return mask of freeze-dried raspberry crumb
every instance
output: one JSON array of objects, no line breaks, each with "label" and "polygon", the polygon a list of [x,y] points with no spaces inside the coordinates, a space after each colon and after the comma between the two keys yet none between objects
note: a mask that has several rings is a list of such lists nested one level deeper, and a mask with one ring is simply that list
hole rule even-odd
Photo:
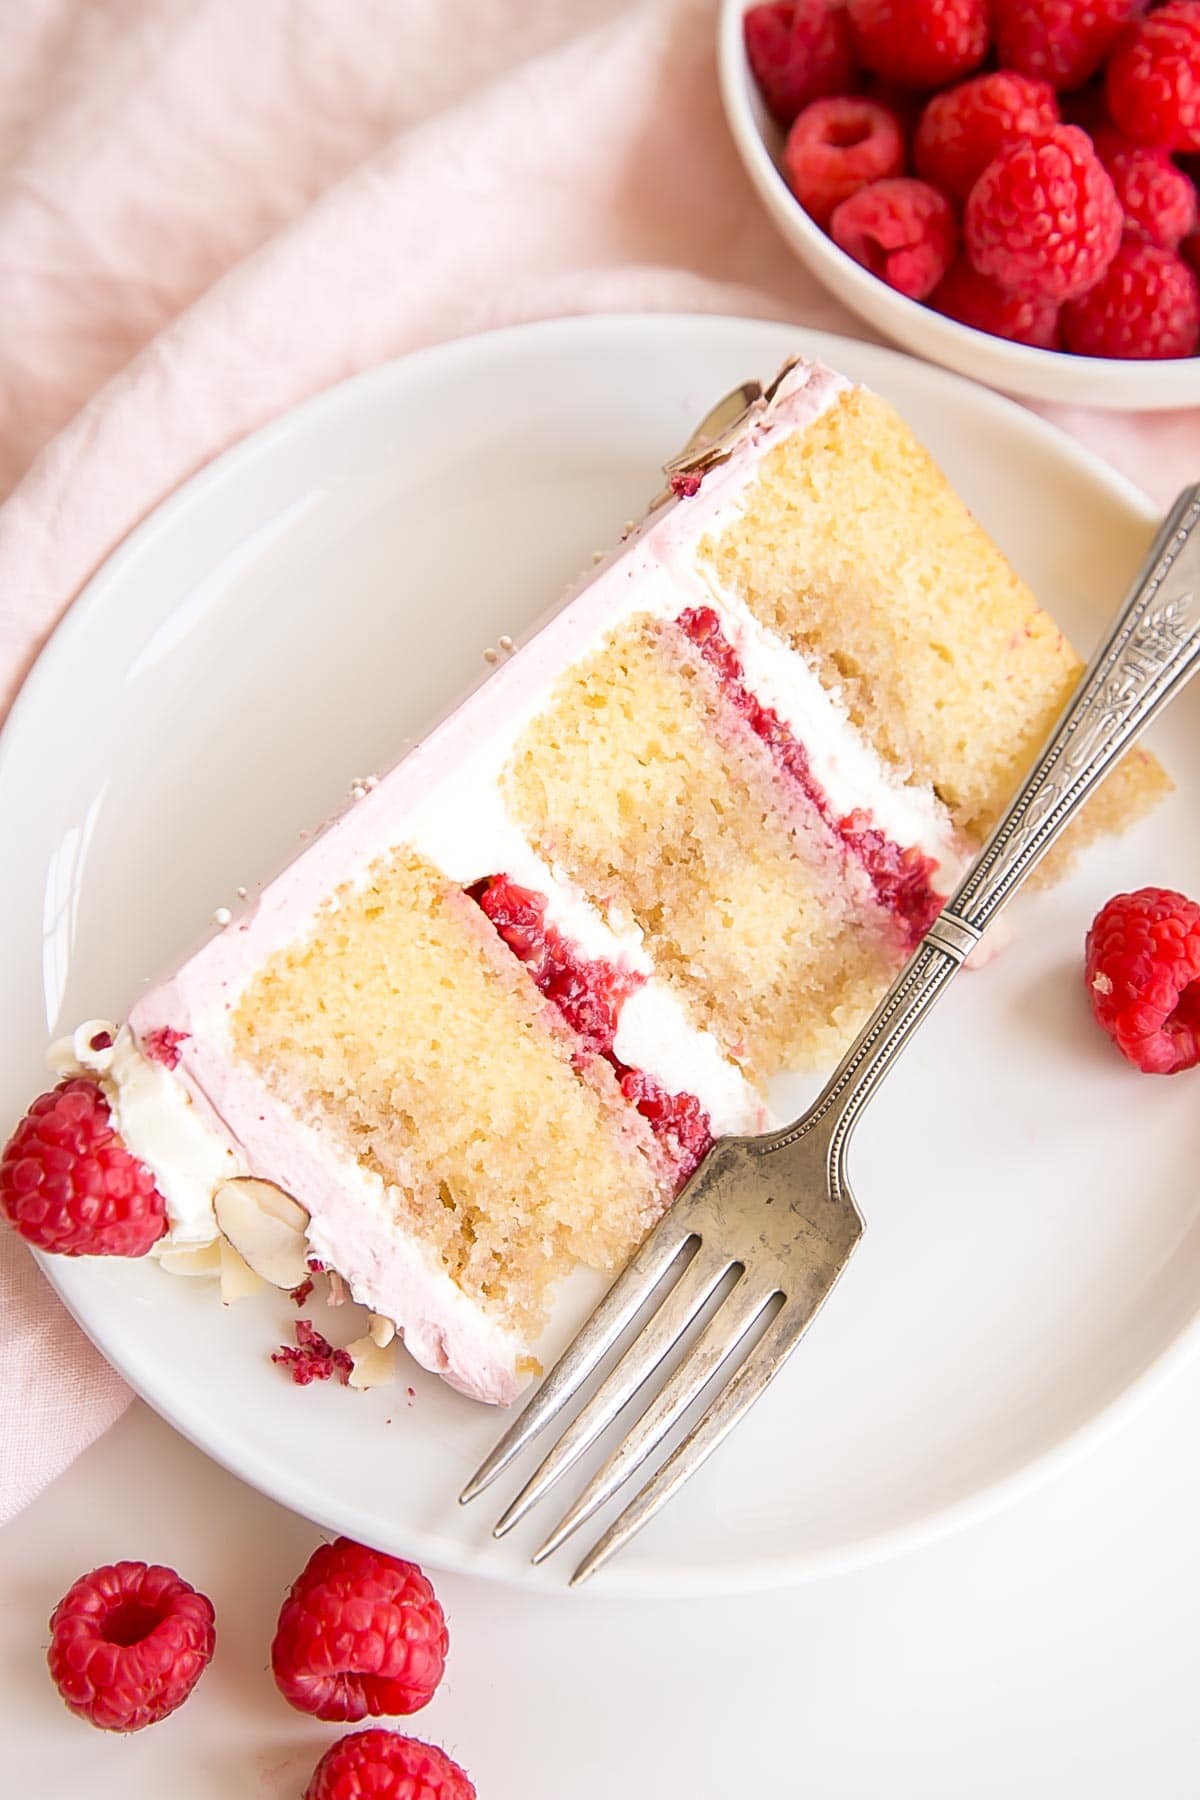
[{"label": "freeze-dried raspberry crumb", "polygon": [[983,59],[988,43],[987,0],[846,0],[858,56],[863,65],[885,79],[907,87],[922,89],[940,87],[970,73]]},{"label": "freeze-dried raspberry crumb", "polygon": [[1001,288],[973,268],[965,257],[960,257],[931,297],[930,304],[945,315],[974,328],[1009,340],[1047,349],[1059,348],[1059,306],[1056,301],[1014,294]]},{"label": "freeze-dried raspberry crumb", "polygon": [[676,471],[671,475],[669,485],[672,493],[678,498],[690,498],[699,492],[702,482],[702,472],[695,470]]},{"label": "freeze-dried raspberry crumb", "polygon": [[150,1170],[126,1150],[113,1126],[109,1102],[97,1082],[74,1076],[34,1101],[0,1156],[0,1208],[25,1240],[40,1250],[72,1256],[91,1255],[142,1256],[167,1230],[166,1203]]},{"label": "freeze-dried raspberry crumb", "polygon": [[1197,191],[1192,181],[1172,160],[1167,152],[1131,143],[1112,127],[1097,132],[1094,139],[1096,151],[1112,179],[1124,217],[1124,229],[1162,248],[1174,251],[1197,224]]},{"label": "freeze-dried raspberry crumb", "polygon": [[958,232],[953,210],[945,195],[923,181],[901,177],[871,183],[836,208],[830,223],[830,233],[840,247],[897,291],[917,300],[925,299],[938,285],[954,260]]},{"label": "freeze-dried raspberry crumb", "polygon": [[977,270],[1010,290],[1061,300],[1072,298],[1093,285],[1111,261],[1121,240],[1122,216],[1111,178],[1099,160],[1086,133],[1077,127],[1059,125],[1009,145],[988,165],[972,189],[965,209],[964,236],[971,262]]},{"label": "freeze-dried raspberry crumb", "polygon": [[353,1367],[352,1357],[345,1349],[333,1347],[307,1319],[298,1319],[295,1325],[296,1347],[281,1345],[271,1356],[272,1362],[286,1369],[295,1384],[302,1386],[336,1377],[343,1385],[347,1384]]},{"label": "freeze-dried raspberry crumb", "polygon": [[312,1293],[314,1285],[312,1276],[306,1278],[290,1292],[290,1297],[298,1309],[304,1306]]},{"label": "freeze-dried raspberry crumb", "polygon": [[823,96],[852,93],[859,79],[849,22],[843,6],[827,0],[786,0],[782,2],[752,6],[743,18],[744,41],[751,70],[771,114],[786,129],[805,105]]},{"label": "freeze-dried raspberry crumb", "polygon": [[963,202],[978,177],[1004,146],[1019,136],[1043,129],[1059,121],[1056,93],[1048,83],[1003,69],[979,76],[934,95],[924,108],[913,139],[913,160],[919,176]]},{"label": "freeze-dried raspberry crumb", "polygon": [[181,1056],[180,1045],[189,1039],[190,1033],[178,1031],[168,1025],[146,1032],[139,1041],[139,1047],[148,1058],[161,1064],[169,1070],[173,1070],[178,1066]]},{"label": "freeze-dried raspberry crumb", "polygon": [[98,1568],[77,1580],[56,1607],[50,1619],[51,1637],[47,1658],[51,1676],[69,1709],[102,1729],[130,1732],[165,1718],[186,1699],[212,1656],[215,1641],[214,1614],[210,1601],[168,1567],[128,1561]]},{"label": "freeze-dried raspberry crumb", "polygon": [[1002,67],[1047,80],[1057,88],[1071,90],[1081,86],[1099,69],[1125,23],[1139,10],[1139,0],[991,0],[992,28],[997,56]]},{"label": "freeze-dried raspberry crumb", "polygon": [[1113,897],[1095,917],[1086,939],[1086,985],[1095,1018],[1123,1055],[1146,1073],[1171,1074],[1194,1066],[1200,1058],[1200,906],[1174,890],[1151,887]]},{"label": "freeze-dried raspberry crumb", "polygon": [[1171,0],[1122,31],[1110,56],[1106,77],[1107,101],[1113,121],[1129,140],[1178,152],[1200,150],[1200,0]]},{"label": "freeze-dried raspberry crumb", "polygon": [[1176,254],[1128,236],[1111,264],[1092,289],[1063,307],[1061,323],[1066,348],[1078,354],[1129,359],[1166,359],[1192,356],[1200,345],[1200,284],[1195,273]]},{"label": "freeze-dried raspberry crumb", "polygon": [[439,1748],[377,1727],[341,1738],[320,1758],[302,1800],[476,1800],[476,1791],[465,1771]]},{"label": "freeze-dried raspberry crumb", "polygon": [[316,1549],[284,1600],[271,1650],[271,1666],[280,1691],[293,1707],[327,1721],[356,1721],[368,1716],[409,1714],[428,1704],[442,1677],[449,1639],[442,1610],[428,1581],[418,1566],[341,1537]]},{"label": "freeze-dried raspberry crumb", "polygon": [[904,162],[904,138],[898,119],[888,108],[876,102],[858,98],[839,98],[816,101],[799,114],[788,136],[783,162],[790,188],[807,212],[821,225],[827,225],[836,207],[870,182],[902,173]]}]

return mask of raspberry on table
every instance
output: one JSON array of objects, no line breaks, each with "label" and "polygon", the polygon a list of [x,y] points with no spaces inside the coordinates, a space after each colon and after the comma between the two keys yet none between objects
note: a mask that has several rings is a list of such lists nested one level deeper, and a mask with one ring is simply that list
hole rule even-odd
[{"label": "raspberry on table", "polygon": [[320,1545],[294,1583],[283,1603],[271,1651],[272,1670],[280,1691],[293,1707],[327,1721],[357,1721],[367,1716],[409,1714],[428,1704],[442,1677],[449,1639],[443,1614],[432,1588],[418,1566],[343,1538]]},{"label": "raspberry on table", "polygon": [[374,1728],[341,1738],[321,1757],[305,1790],[303,1800],[476,1800],[476,1789],[463,1769],[438,1747],[384,1729]]},{"label": "raspberry on table", "polygon": [[863,98],[844,97],[817,100],[800,113],[789,132],[784,154],[785,173],[794,196],[817,223],[827,226],[835,208],[859,189],[876,180],[901,174],[904,164],[904,136],[897,117],[885,106]]},{"label": "raspberry on table", "polygon": [[988,0],[846,0],[858,56],[863,65],[886,80],[917,89],[939,88],[972,72],[982,61],[988,46]]},{"label": "raspberry on table", "polygon": [[913,144],[914,164],[921,178],[963,202],[982,171],[1008,142],[1058,123],[1057,94],[1047,82],[1001,69],[978,76],[931,96],[916,128]]},{"label": "raspberry on table", "polygon": [[844,7],[829,0],[783,0],[751,7],[743,17],[744,42],[751,71],[775,122],[786,129],[805,105],[821,97],[851,93],[858,84],[858,70],[849,23]]},{"label": "raspberry on table", "polygon": [[1189,357],[1200,348],[1200,284],[1195,273],[1175,254],[1133,237],[1126,237],[1114,259],[1095,286],[1062,309],[1062,327],[1065,346],[1076,354],[1143,360]]},{"label": "raspberry on table", "polygon": [[992,29],[997,57],[1002,67],[1044,79],[1060,89],[1072,90],[1081,86],[1100,68],[1125,23],[1139,11],[1140,0],[992,0]]},{"label": "raspberry on table", "polygon": [[995,336],[1045,349],[1060,348],[1058,301],[1015,294],[1001,288],[973,268],[966,257],[959,257],[930,299],[931,306],[948,317]]},{"label": "raspberry on table", "polygon": [[1009,145],[984,169],[967,199],[964,221],[965,246],[973,266],[1005,288],[1062,301],[1083,293],[1097,281],[1116,253],[1122,235],[1122,215],[1111,178],[1100,162],[1086,133],[1077,127],[1057,125]]},{"label": "raspberry on table", "polygon": [[1172,1074],[1194,1066],[1200,1059],[1200,906],[1175,890],[1150,887],[1112,897],[1094,919],[1086,937],[1086,983],[1094,1017],[1124,1056],[1146,1073]]},{"label": "raspberry on table", "polygon": [[1197,227],[1197,187],[1165,151],[1131,143],[1112,127],[1095,133],[1095,150],[1111,176],[1124,217],[1124,230],[1162,248],[1173,250]]},{"label": "raspberry on table", "polygon": [[212,1657],[215,1641],[214,1612],[210,1601],[168,1567],[128,1561],[95,1569],[76,1580],[50,1616],[51,1638],[47,1656],[50,1675],[69,1709],[102,1729],[131,1733],[166,1717],[186,1699]]},{"label": "raspberry on table", "polygon": [[879,181],[865,187],[835,208],[830,224],[830,234],[840,247],[893,288],[915,300],[923,300],[934,290],[954,260],[958,231],[953,210],[945,195],[923,181],[900,177]]},{"label": "raspberry on table", "polygon": [[113,1127],[109,1103],[98,1083],[74,1076],[34,1101],[0,1156],[0,1208],[25,1240],[40,1250],[72,1256],[89,1255],[142,1256],[167,1230],[166,1205],[150,1170],[127,1151]]},{"label": "raspberry on table", "polygon": [[1106,75],[1107,98],[1112,120],[1129,140],[1177,152],[1200,150],[1200,0],[1170,0],[1121,32],[1110,57]]}]

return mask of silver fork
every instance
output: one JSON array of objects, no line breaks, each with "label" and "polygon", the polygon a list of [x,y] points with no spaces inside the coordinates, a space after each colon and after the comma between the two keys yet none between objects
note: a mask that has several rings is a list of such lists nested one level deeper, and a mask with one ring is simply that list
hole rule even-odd
[{"label": "silver fork", "polygon": [[632,1538],[716,1449],[784,1365],[846,1265],[864,1227],[844,1170],[847,1145],[864,1106],[985,930],[1122,753],[1186,683],[1200,660],[1200,483],[1184,491],[1170,512],[1131,591],[1032,771],[976,861],[805,1116],[782,1130],[757,1138],[726,1138],[718,1141],[461,1495],[464,1504],[486,1489],[580,1391],[661,1284],[665,1290],[656,1310],[499,1520],[494,1535],[509,1531],[583,1455],[676,1347],[720,1288],[728,1289],[684,1356],[580,1495],[534,1554],[535,1563],[552,1553],[610,1499],[680,1421],[720,1369],[743,1349],[739,1362],[696,1423],[605,1532],[573,1573],[572,1586],[583,1582]]}]

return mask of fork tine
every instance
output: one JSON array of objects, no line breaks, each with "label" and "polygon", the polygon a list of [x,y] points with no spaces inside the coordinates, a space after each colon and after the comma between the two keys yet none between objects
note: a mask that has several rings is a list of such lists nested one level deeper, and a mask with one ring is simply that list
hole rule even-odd
[{"label": "fork tine", "polygon": [[678,1205],[656,1226],[521,1412],[466,1485],[459,1497],[461,1505],[468,1503],[492,1483],[531,1440],[554,1418],[625,1330],[660,1280],[697,1234],[688,1224]]},{"label": "fork tine", "polygon": [[606,1531],[576,1569],[569,1585],[579,1586],[624,1546],[665,1504],[714,1451],[763,1392],[800,1339],[816,1308],[791,1301],[782,1308],[771,1326],[679,1446]]},{"label": "fork tine", "polygon": [[494,1537],[505,1535],[577,1460],[604,1430],[657,1367],[703,1307],[735,1262],[731,1254],[707,1248],[703,1241],[653,1317],[644,1326],[599,1389],[564,1432],[494,1527]]},{"label": "fork tine", "polygon": [[778,1291],[743,1275],[704,1329],[682,1363],[576,1501],[531,1558],[536,1565],[550,1555],[609,1499],[649,1456],[741,1342]]}]

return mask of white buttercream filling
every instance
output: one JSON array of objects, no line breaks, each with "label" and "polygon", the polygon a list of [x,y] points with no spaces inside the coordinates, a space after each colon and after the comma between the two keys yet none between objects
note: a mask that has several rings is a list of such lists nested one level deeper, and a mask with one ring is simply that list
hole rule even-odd
[{"label": "white buttercream filling", "polygon": [[113,1126],[128,1151],[150,1169],[166,1204],[170,1228],[166,1241],[178,1248],[212,1243],[218,1236],[212,1197],[220,1183],[245,1172],[227,1141],[202,1119],[186,1090],[165,1066],[146,1057],[138,1048],[129,1029],[100,1020],[86,1021],[70,1037],[59,1040],[48,1050],[49,1065],[56,1073],[97,1075],[110,1106]]}]

